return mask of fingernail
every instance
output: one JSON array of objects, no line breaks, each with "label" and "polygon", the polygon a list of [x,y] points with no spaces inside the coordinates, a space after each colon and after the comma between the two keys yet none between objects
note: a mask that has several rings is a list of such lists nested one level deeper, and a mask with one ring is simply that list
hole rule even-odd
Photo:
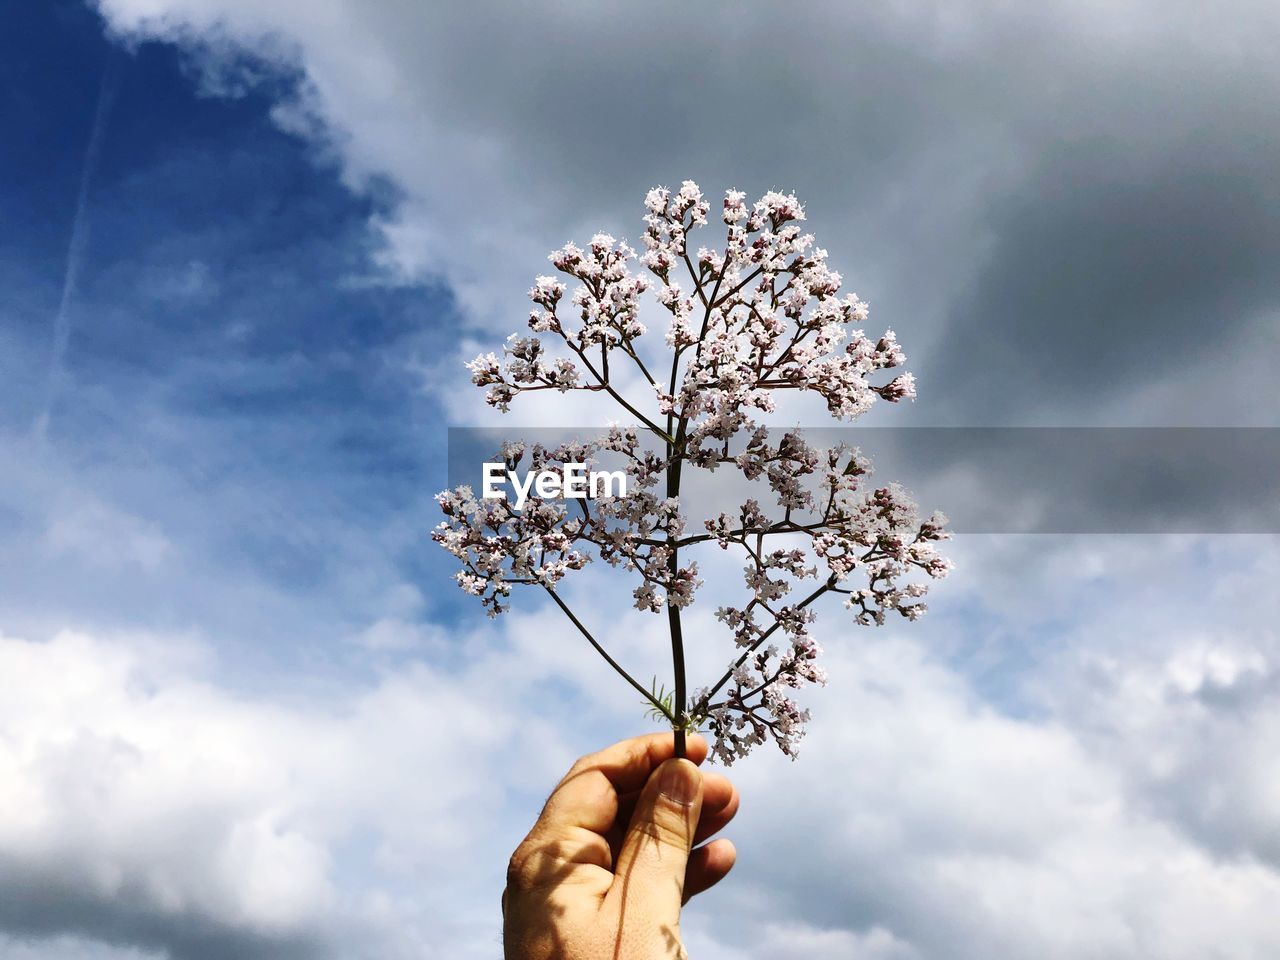
[{"label": "fingernail", "polygon": [[659,786],[660,793],[672,802],[685,806],[689,805],[696,799],[701,782],[701,775],[697,768],[688,760],[680,759],[667,762],[663,769]]}]

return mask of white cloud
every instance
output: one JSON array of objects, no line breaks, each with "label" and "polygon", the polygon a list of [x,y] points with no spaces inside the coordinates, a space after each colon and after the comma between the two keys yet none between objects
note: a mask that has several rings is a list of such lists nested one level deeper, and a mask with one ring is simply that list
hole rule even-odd
[{"label": "white cloud", "polygon": [[0,861],[4,861],[0,924],[20,932],[73,933],[172,951],[175,957],[223,956],[234,947],[245,955],[282,956],[335,935],[333,918],[354,911],[334,877],[334,854],[354,830],[366,833],[390,871],[398,861],[439,862],[466,849],[479,824],[461,819],[463,810],[482,816],[495,802],[474,767],[509,733],[509,717],[477,704],[447,678],[419,664],[371,687],[301,704],[245,699],[203,680],[199,658],[157,656],[155,643],[104,640],[66,632],[44,643],[0,637]]},{"label": "white cloud", "polygon": [[[266,696],[237,694],[215,682],[216,659],[190,643],[63,634],[45,643],[0,640],[0,857],[10,906],[0,919],[11,932],[68,933],[205,957],[181,936],[197,929],[209,944],[278,956],[287,945],[351,956],[410,957],[429,943],[461,958],[492,955],[503,863],[549,787],[574,755],[642,728],[640,706],[562,625],[556,610],[518,611],[428,655],[449,667],[400,658],[386,675],[346,689],[300,677]],[[1280,874],[1268,861],[1275,822],[1267,806],[1280,723],[1265,684],[1278,654],[1264,635],[1235,628],[1208,644],[1198,625],[1115,651],[1100,682],[1095,652],[1117,645],[1113,606],[1075,621],[1080,634],[1043,665],[1063,696],[1038,698],[1038,716],[1014,716],[985,701],[965,676],[930,652],[928,632],[859,630],[844,638],[833,617],[823,618],[831,685],[807,698],[816,716],[797,763],[764,750],[731,771],[744,796],[743,813],[729,832],[741,851],[737,874],[688,910],[689,944],[711,960],[769,955],[911,960],[924,957],[1253,958],[1280,950],[1271,907],[1280,892]],[[607,623],[615,654],[640,670],[664,656],[659,618],[641,618],[636,630],[612,614],[608,595],[585,581],[573,598],[588,623]],[[1205,544],[1133,538],[1172,579],[1195,576]],[[1263,553],[1235,589],[1247,592],[1267,577],[1274,559]],[[1146,574],[1129,555],[1128,576],[1089,581],[1134,590]],[[695,660],[710,662],[710,632],[694,616],[689,635],[707,638]],[[1052,574],[1023,584],[1043,596],[1061,582]]]},{"label": "white cloud", "polygon": [[814,726],[800,761],[785,771],[768,762],[745,767],[737,777],[744,794],[744,863],[753,844],[766,860],[753,866],[750,887],[734,892],[735,907],[766,898],[777,914],[836,929],[879,923],[924,957],[1174,958],[1267,956],[1280,946],[1269,905],[1280,892],[1280,875],[1254,861],[1224,861],[1127,796],[1124,767],[1094,753],[1069,725],[1055,721],[1032,722],[1001,715],[977,699],[956,676],[925,659],[913,643],[875,640],[855,650],[830,650],[831,686],[816,706]]},{"label": "white cloud", "polygon": [[171,557],[175,548],[157,524],[132,515],[101,502],[89,502],[62,504],[53,514],[43,539],[44,548],[54,558],[72,557],[101,566],[136,565],[148,570],[154,570]]}]

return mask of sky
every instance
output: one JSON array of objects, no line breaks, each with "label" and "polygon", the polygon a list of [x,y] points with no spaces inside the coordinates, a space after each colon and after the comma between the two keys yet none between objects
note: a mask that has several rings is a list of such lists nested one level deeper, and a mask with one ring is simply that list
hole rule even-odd
[{"label": "sky", "polygon": [[[527,288],[551,249],[601,230],[638,239],[645,190],[693,177],[706,191],[794,189],[833,265],[904,345],[920,398],[868,416],[873,426],[1047,428],[1276,428],[1280,229],[1280,13],[1269,3],[834,4],[417,3],[399,0],[61,0],[9,4],[0,34],[0,818],[0,956],[17,960],[485,958],[499,953],[499,900],[508,856],[573,758],[653,726],[547,606],[527,597],[494,622],[452,584],[450,558],[429,541],[448,470],[447,427],[495,425],[461,363],[523,326]],[[805,696],[814,718],[796,762],[762,750],[730,771],[743,797],[734,874],[685,910],[689,954],[702,960],[1259,959],[1280,952],[1280,610],[1275,505],[1253,498],[1235,519],[1188,525],[1152,508],[1153,489],[1132,485],[1045,534],[974,524],[947,547],[957,571],[935,587],[925,620],[868,631],[820,620],[830,684]],[[962,444],[926,505],[1050,504],[1073,495],[1053,461],[1023,456],[995,491],[980,482],[986,453]],[[657,619],[618,612],[588,576],[566,589],[584,620],[616,623],[615,656],[659,673],[665,641]],[[710,608],[689,608],[694,670],[714,671],[724,655]],[[508,419],[526,425],[567,425],[595,415],[557,399]],[[1273,497],[1266,461],[1209,465]],[[1187,459],[1225,460],[1242,435],[1216,446],[1183,431]]]}]

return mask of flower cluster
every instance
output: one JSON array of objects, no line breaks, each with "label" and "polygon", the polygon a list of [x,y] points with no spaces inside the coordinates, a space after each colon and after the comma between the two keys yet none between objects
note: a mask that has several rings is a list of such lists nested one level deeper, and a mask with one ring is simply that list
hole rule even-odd
[{"label": "flower cluster", "polygon": [[[892,610],[912,621],[923,613],[927,579],[945,577],[951,566],[936,548],[948,535],[940,513],[924,519],[898,485],[869,486],[870,464],[853,448],[815,449],[794,429],[775,437],[765,424],[780,391],[811,392],[839,420],[853,420],[877,402],[915,398],[915,378],[895,371],[906,359],[891,329],[873,338],[863,332],[868,306],[853,293],[841,295],[842,277],[827,265],[827,255],[801,227],[805,210],[793,195],[770,191],[750,206],[739,190],[725,193],[722,216],[727,232],[723,245],[690,247],[691,234],[707,225],[711,207],[695,183],[687,180],[676,193],[657,187],[646,195],[642,254],[605,233],[594,236],[585,249],[569,243],[549,257],[559,276],[539,276],[531,290],[530,336],[511,336],[502,355],[485,354],[468,365],[474,383],[487,389],[487,402],[505,412],[518,394],[543,390],[605,393],[636,421],[592,441],[549,448],[509,445],[503,459],[534,469],[606,457],[623,465],[629,480],[627,495],[566,504],[533,498],[518,512],[502,500],[477,500],[466,486],[439,496],[445,519],[433,536],[463,563],[457,581],[494,615],[502,611],[513,584],[539,585],[553,597],[588,640],[679,731],[705,723],[713,736],[715,756],[729,764],[769,737],[792,757],[808,716],[787,691],[825,681],[812,631],[816,601],[828,594],[840,596],[859,624],[883,624]],[[595,557],[636,577],[635,607],[668,615],[676,654],[674,695],[664,700],[635,682],[570,610],[556,589],[563,577]],[[742,554],[747,600],[717,611],[739,650],[719,681],[690,694],[685,689],[680,611],[692,603],[700,583],[693,548],[709,543]],[[683,471],[729,469],[768,489],[768,507],[753,499],[692,529],[680,506]],[[650,368],[638,341],[648,332],[639,317],[645,292],[669,315],[661,380]],[[629,365],[649,386],[648,400],[624,394],[618,366]]]},{"label": "flower cluster", "polygon": [[[718,684],[695,693],[692,700],[709,722],[716,755],[728,765],[770,736],[790,756],[808,715],[782,693],[783,689],[825,683],[825,673],[814,662],[821,650],[809,630],[815,616],[811,605],[825,594],[843,595],[857,623],[883,625],[891,609],[912,621],[924,613],[925,582],[905,580],[913,570],[935,579],[947,575],[951,564],[937,552],[937,542],[947,538],[946,518],[938,513],[921,520],[913,502],[897,484],[866,490],[860,486],[871,470],[857,450],[837,447],[821,452],[812,450],[797,433],[787,433],[772,454],[785,456],[787,467],[770,475],[784,513],[781,520],[771,520],[756,500],[745,501],[736,517],[724,514],[704,522],[709,536],[722,549],[740,548],[750,559],[743,572],[749,599],[742,607],[723,606],[716,617],[730,628],[741,653]],[[796,485],[798,473],[821,473],[816,490]],[[784,537],[808,547],[764,548],[770,537]],[[805,580],[813,587],[802,599],[794,594]]]}]

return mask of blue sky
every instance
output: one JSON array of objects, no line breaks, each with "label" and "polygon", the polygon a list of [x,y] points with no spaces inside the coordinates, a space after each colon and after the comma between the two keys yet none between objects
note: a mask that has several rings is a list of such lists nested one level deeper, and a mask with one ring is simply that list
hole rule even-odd
[{"label": "blue sky", "polygon": [[[461,364],[521,325],[547,250],[602,229],[635,238],[645,189],[694,176],[705,190],[795,188],[832,263],[904,343],[921,399],[870,419],[878,425],[1277,426],[1275,257],[1280,250],[1273,6],[1240,1],[1216,19],[1191,4],[826,4],[788,10],[672,3],[426,5],[377,0],[68,0],[10,5],[0,40],[0,887],[0,956],[26,960],[493,957],[504,863],[552,785],[576,755],[649,727],[610,673],[569,640],[555,610],[526,600],[493,623],[449,581],[453,565],[430,541],[450,424],[492,425]],[[744,798],[735,875],[688,910],[685,937],[701,960],[1248,959],[1279,951],[1280,645],[1275,536],[1147,535],[964,536],[921,624],[823,636],[832,684],[807,699],[815,718],[798,762],[762,753],[732,770]],[[639,673],[664,670],[661,623],[617,609],[589,575],[567,591]],[[694,605],[695,670],[720,672],[711,610]],[[580,422],[553,399],[526,423]],[[963,462],[945,481],[974,497]]]},{"label": "blue sky", "polygon": [[[138,571],[95,570],[91,576],[53,576],[51,568],[14,555],[6,578],[23,589],[7,592],[19,618],[39,610],[160,629],[198,625],[258,644],[278,617],[307,623],[312,640],[330,646],[385,600],[375,580],[416,584],[440,567],[420,541],[425,506],[444,479],[433,451],[443,443],[439,414],[407,360],[440,351],[454,311],[447,292],[433,285],[395,286],[371,279],[366,221],[391,191],[352,192],[340,183],[332,159],[271,121],[272,92],[289,84],[287,76],[232,98],[207,96],[177,49],[152,42],[124,49],[105,40],[99,18],[77,5],[26,5],[4,33],[3,80],[12,148],[4,152],[4,267],[7,296],[4,427],[12,442],[72,484],[66,496],[98,500],[175,547],[165,560]],[[87,229],[66,311],[69,334],[62,373],[52,369],[52,327],[69,269],[68,250],[95,109],[106,83],[110,104],[82,215]],[[264,607],[250,611],[195,584],[243,580],[262,588]],[[11,548],[36,519],[13,501],[6,505]],[[54,380],[45,441],[30,438]],[[377,563],[371,582],[351,583],[349,564]],[[267,641],[274,655],[296,656],[292,643]]]}]

